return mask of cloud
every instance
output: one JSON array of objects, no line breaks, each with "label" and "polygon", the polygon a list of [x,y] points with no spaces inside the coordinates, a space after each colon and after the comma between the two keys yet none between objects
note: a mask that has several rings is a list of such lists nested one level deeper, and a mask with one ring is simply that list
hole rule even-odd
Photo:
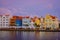
[{"label": "cloud", "polygon": [[5,13],[11,14],[11,11],[8,9],[4,8],[0,8],[0,14],[7,14]]},{"label": "cloud", "polygon": [[8,8],[11,12],[12,15],[28,15],[29,13],[25,10],[27,9],[17,8]]}]

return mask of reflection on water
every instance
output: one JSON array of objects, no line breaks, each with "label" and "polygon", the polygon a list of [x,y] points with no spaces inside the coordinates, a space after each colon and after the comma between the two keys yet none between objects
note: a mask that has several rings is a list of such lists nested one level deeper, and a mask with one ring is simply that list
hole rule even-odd
[{"label": "reflection on water", "polygon": [[16,31],[0,31],[0,40],[60,40],[60,32],[28,32]]}]

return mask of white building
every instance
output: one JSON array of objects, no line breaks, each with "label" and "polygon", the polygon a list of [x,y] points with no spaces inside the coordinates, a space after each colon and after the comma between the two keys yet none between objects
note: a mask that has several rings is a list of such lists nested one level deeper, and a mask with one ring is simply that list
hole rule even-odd
[{"label": "white building", "polygon": [[6,15],[0,15],[0,28],[4,28],[9,27],[10,19],[10,15],[8,14],[4,14]]},{"label": "white building", "polygon": [[29,17],[27,16],[28,17],[24,17],[22,20],[22,28],[29,28],[30,24],[30,20],[31,21]]},{"label": "white building", "polygon": [[40,28],[43,28],[44,26],[44,19],[41,15],[40,22]]}]

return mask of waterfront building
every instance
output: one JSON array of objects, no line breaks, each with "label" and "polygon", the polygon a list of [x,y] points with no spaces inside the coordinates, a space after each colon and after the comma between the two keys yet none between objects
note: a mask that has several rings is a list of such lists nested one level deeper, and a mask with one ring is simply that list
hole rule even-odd
[{"label": "waterfront building", "polygon": [[18,16],[18,17],[15,22],[15,23],[17,27],[18,28],[22,28],[22,16]]},{"label": "waterfront building", "polygon": [[35,27],[39,28],[37,27],[40,27],[40,19],[37,17],[35,17],[35,23],[34,21]]},{"label": "waterfront building", "polygon": [[0,27],[2,28],[6,28],[7,27],[8,29],[10,22],[10,15],[8,14],[3,14],[5,15],[0,15]]},{"label": "waterfront building", "polygon": [[45,28],[50,28],[52,24],[52,22],[51,18],[49,14],[47,14],[45,18],[45,23],[44,21],[45,25]]},{"label": "waterfront building", "polygon": [[40,22],[40,28],[43,29],[44,27],[44,19],[41,15]]},{"label": "waterfront building", "polygon": [[22,22],[22,24],[23,28],[29,28],[31,20],[29,16],[25,16],[27,17],[23,17]]},{"label": "waterfront building", "polygon": [[52,18],[52,27],[50,28],[54,29],[58,29],[59,28],[59,24],[58,19],[56,16],[51,16]]},{"label": "waterfront building", "polygon": [[16,19],[14,18],[10,18],[10,26],[16,26],[15,23]]},{"label": "waterfront building", "polygon": [[45,23],[44,21],[45,25],[45,28],[49,28],[54,29],[58,28],[58,21],[57,17],[53,16],[49,14],[47,14],[45,18]]},{"label": "waterfront building", "polygon": [[34,20],[35,19],[31,18],[30,28],[35,29],[34,24]]},{"label": "waterfront building", "polygon": [[22,26],[22,16],[13,16],[10,20],[10,26],[14,26],[18,28],[21,28]]}]

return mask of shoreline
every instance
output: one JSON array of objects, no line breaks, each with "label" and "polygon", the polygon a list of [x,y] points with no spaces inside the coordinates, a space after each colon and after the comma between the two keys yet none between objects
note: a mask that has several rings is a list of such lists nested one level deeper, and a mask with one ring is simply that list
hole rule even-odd
[{"label": "shoreline", "polygon": [[45,32],[60,32],[60,30],[47,30],[35,29],[31,29],[27,28],[29,29],[19,28],[0,28],[0,31],[34,31]]}]

